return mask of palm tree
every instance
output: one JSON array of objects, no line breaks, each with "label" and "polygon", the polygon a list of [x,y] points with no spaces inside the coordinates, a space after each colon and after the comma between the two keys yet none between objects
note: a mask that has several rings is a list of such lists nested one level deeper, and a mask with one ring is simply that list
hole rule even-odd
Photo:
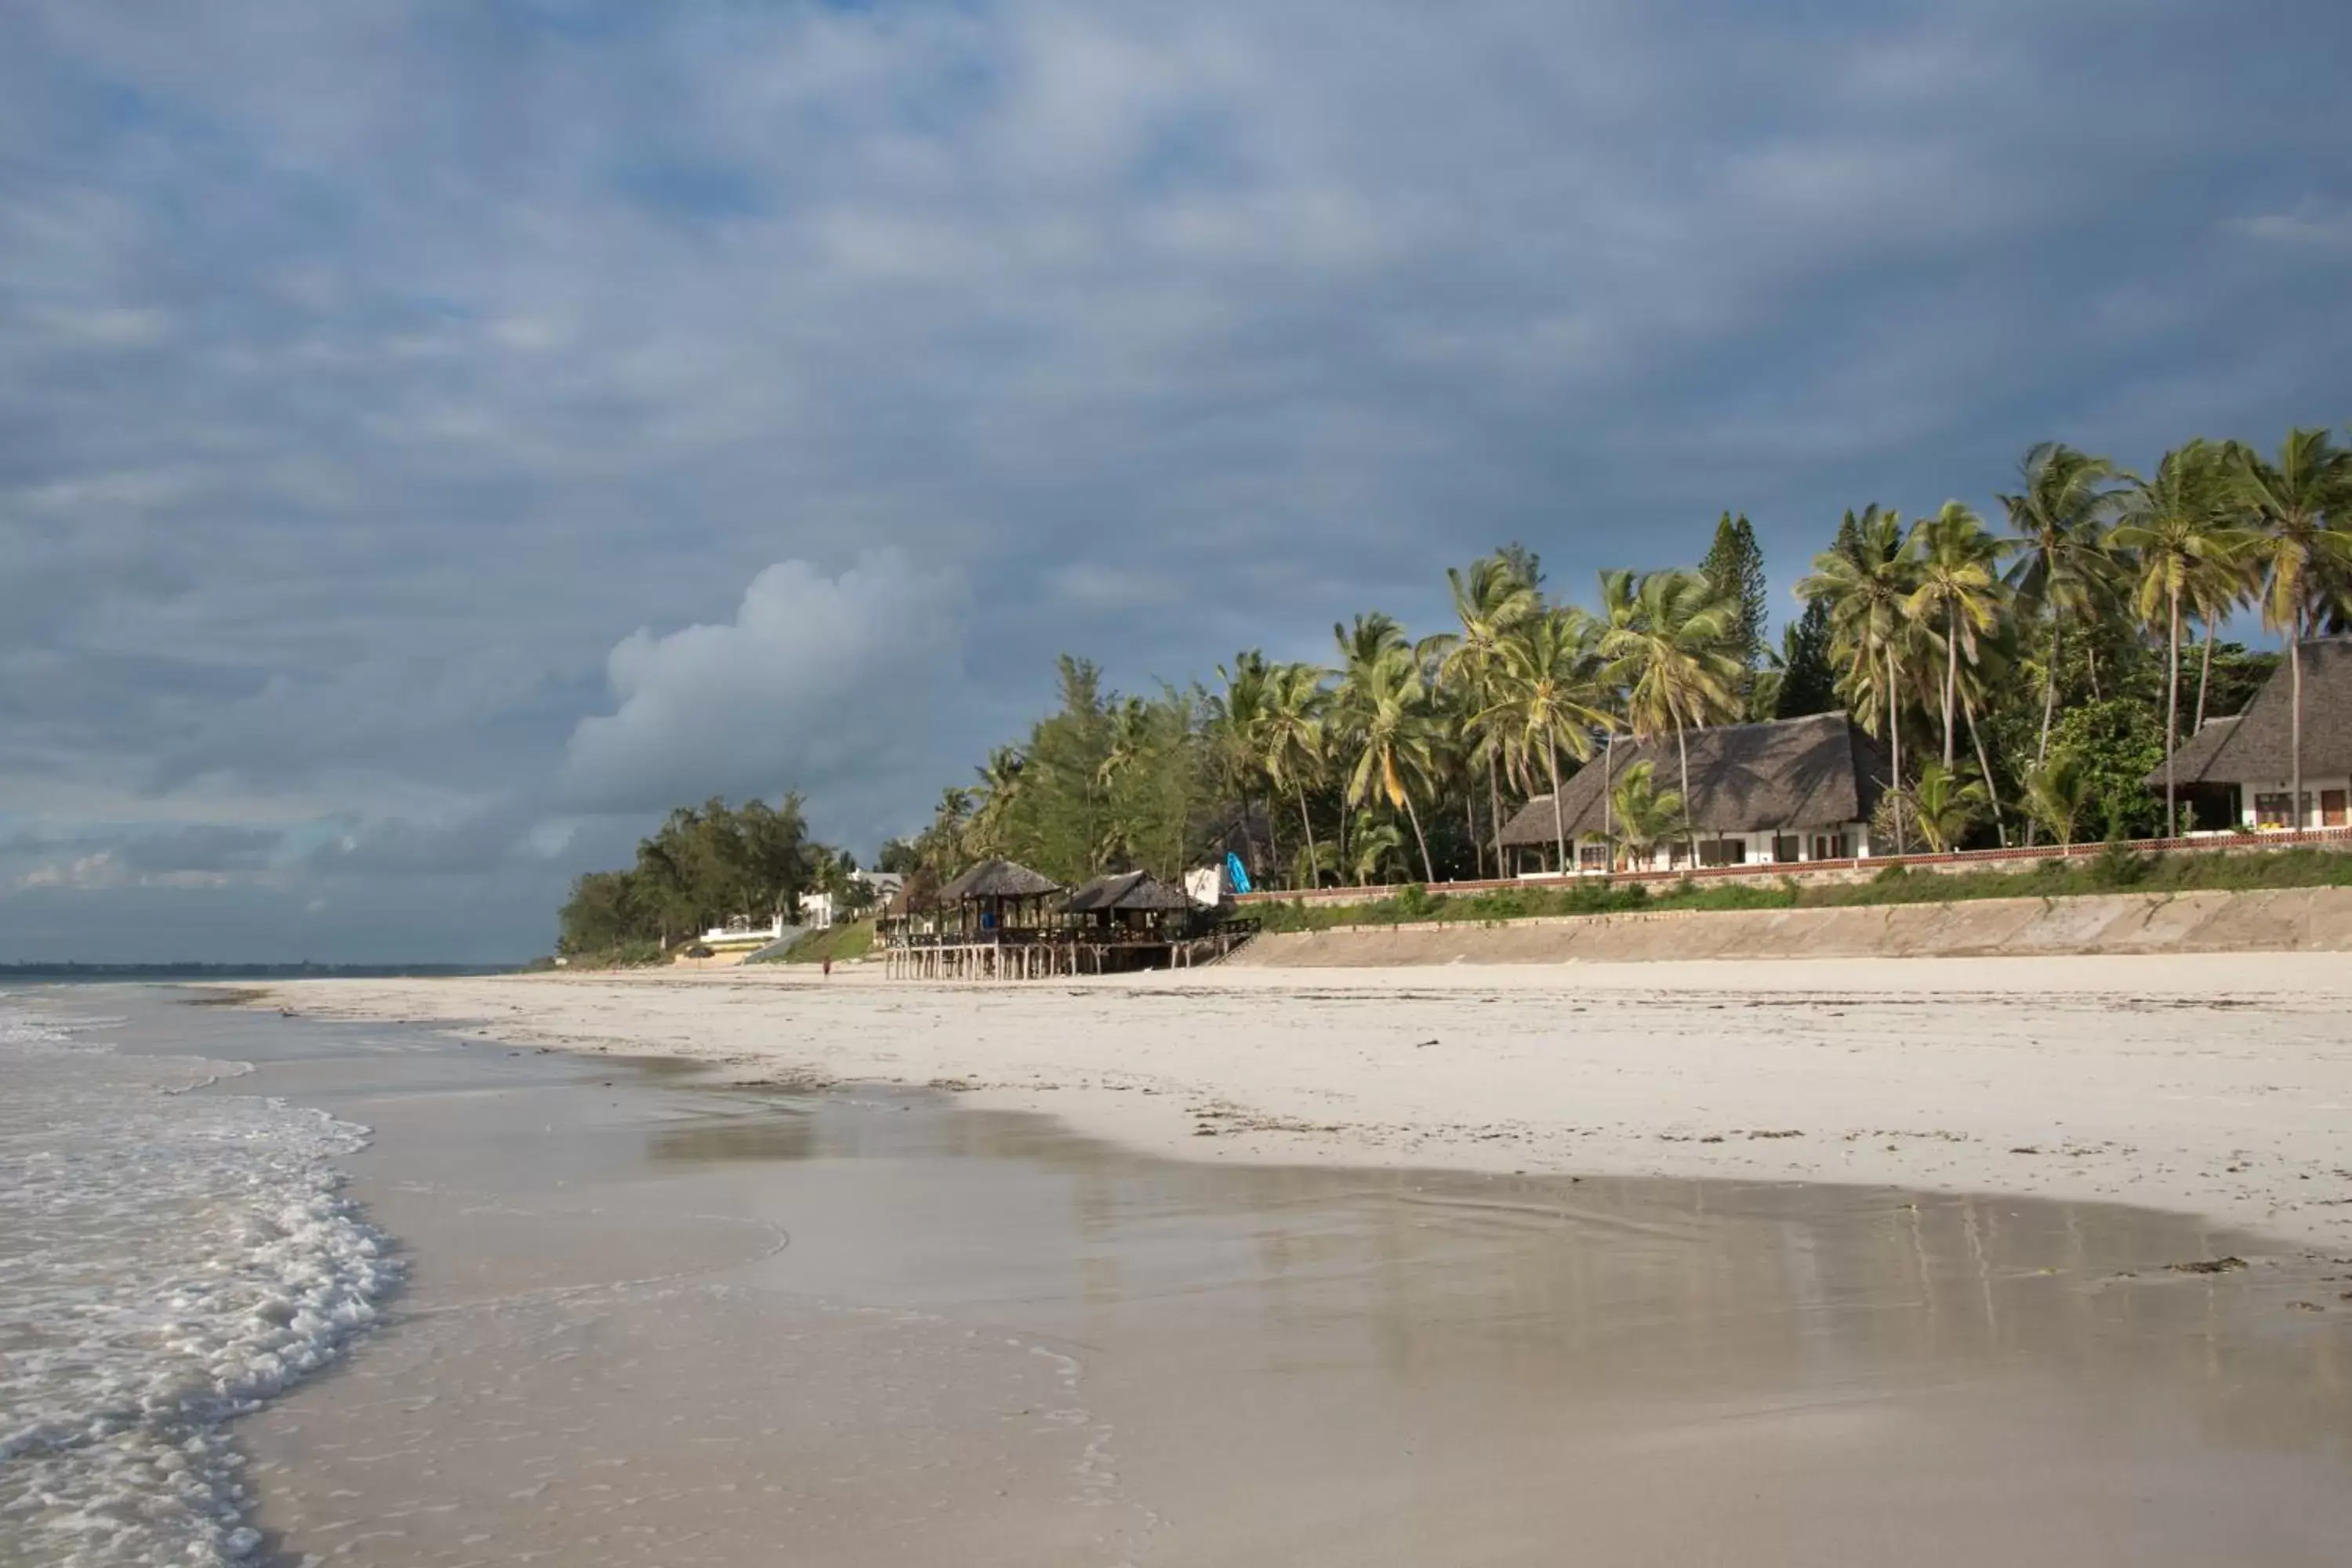
[{"label": "palm tree", "polygon": [[[1814,571],[1795,585],[1800,599],[1827,604],[1832,628],[1832,654],[1849,666],[1842,685],[1870,731],[1878,732],[1883,699],[1885,731],[1890,741],[1891,786],[1899,789],[1903,780],[1900,710],[1905,643],[1916,626],[1906,612],[1916,585],[1914,556],[1903,531],[1900,515],[1872,503],[1858,519],[1849,511],[1836,544],[1814,558]],[[1897,853],[1905,848],[1897,813]]]},{"label": "palm tree", "polygon": [[1941,854],[1961,840],[1979,818],[1990,795],[1982,781],[1966,780],[1941,763],[1931,763],[1923,767],[1916,783],[1904,794],[1931,853]]},{"label": "palm tree", "polygon": [[2026,779],[2025,808],[2034,820],[2051,831],[2063,848],[2071,847],[2076,823],[2091,803],[2095,780],[2074,752],[2063,750],[2049,757]]},{"label": "palm tree", "polygon": [[1393,822],[1370,811],[1358,812],[1353,830],[1354,858],[1349,868],[1357,885],[1368,885],[1389,874],[1402,859],[1404,839]]},{"label": "palm tree", "polygon": [[[1380,611],[1356,615],[1351,624],[1333,624],[1334,645],[1339,655],[1338,683],[1325,718],[1327,745],[1335,759],[1354,755],[1364,723],[1360,698],[1370,667],[1393,655],[1412,652],[1404,632],[1394,618]],[[1341,861],[1347,861],[1347,837],[1351,825],[1349,815],[1343,811],[1339,819]]]},{"label": "palm tree", "polygon": [[2252,531],[2245,531],[2244,546],[2228,562],[2207,562],[2192,572],[2188,586],[2188,602],[2201,627],[2200,662],[2194,714],[2187,733],[2193,735],[2204,727],[2215,643],[2221,625],[2259,592],[2259,570]]},{"label": "palm tree", "polygon": [[2179,670],[2183,608],[2204,578],[2233,572],[2252,536],[2225,521],[2222,450],[2200,438],[2163,457],[2152,479],[2131,481],[2123,499],[2120,521],[2109,537],[2112,546],[2128,555],[2132,566],[2131,605],[2144,626],[2163,627],[2167,637],[2166,803],[2168,837],[2178,837],[2179,826],[2175,771],[2179,742]]},{"label": "palm tree", "polygon": [[1237,653],[1230,669],[1223,664],[1216,667],[1223,690],[1207,699],[1203,733],[1219,784],[1240,799],[1245,817],[1256,788],[1263,784],[1269,789],[1266,821],[1269,841],[1275,832],[1275,816],[1264,759],[1263,731],[1267,719],[1273,670],[1262,651],[1253,648]]},{"label": "palm tree", "polygon": [[2057,662],[2063,624],[2069,616],[2093,616],[2109,601],[2112,574],[2103,540],[2104,523],[2113,509],[2116,471],[2108,461],[2060,444],[2044,442],[2031,447],[2021,463],[2021,493],[2000,496],[2015,535],[2009,546],[2015,557],[2006,577],[2021,619],[2045,616],[2049,624],[2048,653],[2044,668],[2043,712],[2036,762],[2046,757],[2054,712]]},{"label": "palm tree", "polygon": [[2302,776],[2302,643],[2352,561],[2352,451],[2334,447],[2326,429],[2291,429],[2273,465],[2243,447],[2234,451],[2239,489],[2262,534],[2255,547],[2264,574],[2259,600],[2266,626],[2286,636],[2291,678],[2291,799],[2294,826],[2305,826]]},{"label": "palm tree", "polygon": [[1910,548],[1917,563],[1917,583],[1904,606],[1907,616],[1925,629],[1931,627],[1945,649],[1945,668],[1941,696],[1943,731],[1942,766],[1948,774],[1955,763],[1959,669],[1963,657],[1971,667],[1977,661],[1979,638],[1998,627],[2005,609],[2003,590],[1996,574],[1997,544],[1973,512],[1958,501],[1948,501],[1934,518],[1919,520],[1911,532]]},{"label": "palm tree", "polygon": [[965,820],[960,823],[959,850],[975,859],[986,858],[1001,850],[1007,819],[1019,794],[1025,759],[1014,746],[993,747],[985,764],[977,770],[981,781],[976,802],[963,792],[951,791],[942,798],[938,816],[943,822],[949,818],[950,806],[961,798]]},{"label": "palm tree", "polygon": [[1739,685],[1746,668],[1727,646],[1738,626],[1738,603],[1699,573],[1683,569],[1649,573],[1639,579],[1633,595],[1639,610],[1631,625],[1613,626],[1602,634],[1599,650],[1612,680],[1625,686],[1629,722],[1637,738],[1650,741],[1672,730],[1677,744],[1685,844],[1693,844],[1685,731],[1740,711]]},{"label": "palm tree", "polygon": [[1306,845],[1305,867],[1310,887],[1320,861],[1307,805],[1307,785],[1320,779],[1327,754],[1323,717],[1328,704],[1326,670],[1306,663],[1296,662],[1277,667],[1270,673],[1259,737],[1261,763],[1275,788],[1288,788],[1296,794]]},{"label": "palm tree", "polygon": [[1610,727],[1611,718],[1600,706],[1591,655],[1593,640],[1591,620],[1572,607],[1551,611],[1520,624],[1499,643],[1493,679],[1493,700],[1473,721],[1490,738],[1528,758],[1543,758],[1550,784],[1556,841],[1561,871],[1570,869],[1561,797],[1559,754],[1563,747],[1580,761],[1591,757],[1592,730]]},{"label": "palm tree", "polygon": [[1428,692],[1420,664],[1409,648],[1396,646],[1370,662],[1355,667],[1343,677],[1340,703],[1351,715],[1353,728],[1349,738],[1356,758],[1347,785],[1347,805],[1365,805],[1377,795],[1393,809],[1404,810],[1411,823],[1427,880],[1436,879],[1414,799],[1416,790],[1425,784],[1433,769],[1433,739],[1427,711]]},{"label": "palm tree", "polygon": [[[1461,632],[1439,634],[1423,644],[1424,652],[1433,658],[1439,685],[1459,696],[1464,712],[1473,718],[1491,704],[1503,641],[1520,626],[1541,612],[1543,599],[1536,588],[1523,579],[1508,559],[1499,553],[1474,563],[1466,574],[1450,567],[1446,575]],[[1490,743],[1480,746],[1472,760],[1485,762],[1490,797],[1490,816],[1497,875],[1502,868],[1499,748]]]},{"label": "palm tree", "polygon": [[1673,790],[1659,792],[1655,787],[1654,764],[1647,760],[1633,763],[1612,787],[1617,828],[1610,835],[1612,843],[1625,850],[1629,858],[1637,861],[1652,856],[1657,844],[1671,835],[1684,814],[1684,797]]}]

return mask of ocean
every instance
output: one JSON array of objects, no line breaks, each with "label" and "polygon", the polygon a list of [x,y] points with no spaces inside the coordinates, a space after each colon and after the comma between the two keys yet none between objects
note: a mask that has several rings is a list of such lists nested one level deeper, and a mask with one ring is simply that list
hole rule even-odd
[{"label": "ocean", "polygon": [[264,1096],[200,1092],[250,1070],[242,1063],[199,1057],[124,1054],[114,1043],[125,1019],[91,1011],[87,989],[70,1007],[47,992],[0,993],[0,1563],[9,1568],[230,1563],[250,1557],[262,1539],[247,1521],[251,1498],[226,1425],[331,1361],[377,1318],[377,1302],[399,1275],[383,1240],[342,1195],[335,1160],[364,1144],[366,1129]]}]

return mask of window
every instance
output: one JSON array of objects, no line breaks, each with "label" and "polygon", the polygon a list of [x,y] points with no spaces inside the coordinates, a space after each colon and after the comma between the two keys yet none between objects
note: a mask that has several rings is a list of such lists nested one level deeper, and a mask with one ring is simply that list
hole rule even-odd
[{"label": "window", "polygon": [[1578,862],[1580,869],[1589,871],[1604,871],[1608,869],[1609,846],[1596,844],[1581,846],[1578,851]]},{"label": "window", "polygon": [[2257,793],[2254,801],[2255,825],[2261,828],[2283,828],[2290,826],[2290,811],[2289,795],[2286,792]]},{"label": "window", "polygon": [[2347,791],[2343,790],[2322,790],[2320,794],[2320,822],[2323,826],[2340,827],[2347,825]]},{"label": "window", "polygon": [[1794,835],[1781,835],[1775,837],[1773,845],[1773,858],[1776,863],[1785,864],[1798,862],[1801,858],[1801,837]]},{"label": "window", "polygon": [[1698,847],[1698,859],[1701,866],[1738,865],[1746,863],[1748,847],[1744,839],[1718,839],[1703,840]]},{"label": "window", "polygon": [[1849,835],[1841,833],[1832,835],[1815,835],[1812,839],[1811,858],[1815,860],[1833,860],[1852,858],[1853,854],[1852,840]]}]

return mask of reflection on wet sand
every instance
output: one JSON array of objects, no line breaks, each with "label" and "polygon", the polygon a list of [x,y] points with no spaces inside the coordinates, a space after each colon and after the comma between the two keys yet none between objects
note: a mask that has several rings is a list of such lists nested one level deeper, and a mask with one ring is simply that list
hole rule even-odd
[{"label": "reflection on wet sand", "polygon": [[[2331,1563],[2352,1521],[2352,1311],[2315,1268],[2185,1218],[2120,1208],[1927,1196],[1878,1189],[1249,1167],[1160,1161],[1071,1135],[1051,1119],[966,1110],[949,1095],[851,1087],[817,1096],[504,1059],[492,1095],[444,1058],[399,1095],[379,1063],[346,1110],[378,1126],[360,1193],[416,1254],[405,1319],[333,1378],[260,1417],[251,1433],[271,1536],[289,1563],[362,1538],[373,1563],[574,1563],[1085,1564],[1789,1563]],[[2231,1252],[2254,1260],[2246,1271],[2189,1276],[2167,1266]]]},{"label": "reflection on wet sand", "polygon": [[1842,1187],[1205,1165],[1160,1161],[1068,1133],[1048,1118],[951,1110],[941,1095],[875,1089],[828,1099],[754,1098],[648,1134],[648,1153],[660,1161],[902,1161],[1023,1164],[1048,1176],[1042,1182],[986,1182],[990,1202],[1032,1205],[991,1226],[1029,1238],[1027,1304],[1058,1300],[1108,1311],[1135,1300],[1244,1299],[1280,1352],[1326,1362],[1347,1342],[1388,1373],[1486,1361],[1570,1391],[1635,1381],[1714,1388],[1899,1375],[2074,1377],[2122,1390],[2139,1381],[2195,1394],[2196,1415],[2217,1442],[2318,1447],[2352,1458],[2352,1331],[2294,1303],[2345,1289],[2324,1270],[2189,1275],[2171,1264],[2263,1249],[2260,1242],[2179,1216],[2130,1208]]}]

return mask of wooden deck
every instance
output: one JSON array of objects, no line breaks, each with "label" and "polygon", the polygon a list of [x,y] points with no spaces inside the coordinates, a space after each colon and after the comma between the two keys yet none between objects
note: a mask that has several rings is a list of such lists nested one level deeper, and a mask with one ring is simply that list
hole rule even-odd
[{"label": "wooden deck", "polygon": [[1258,931],[1256,920],[1234,920],[1188,933],[1144,936],[1066,930],[1013,931],[985,937],[957,933],[904,935],[887,942],[881,957],[887,978],[959,983],[1010,982],[1188,968],[1221,960]]}]

